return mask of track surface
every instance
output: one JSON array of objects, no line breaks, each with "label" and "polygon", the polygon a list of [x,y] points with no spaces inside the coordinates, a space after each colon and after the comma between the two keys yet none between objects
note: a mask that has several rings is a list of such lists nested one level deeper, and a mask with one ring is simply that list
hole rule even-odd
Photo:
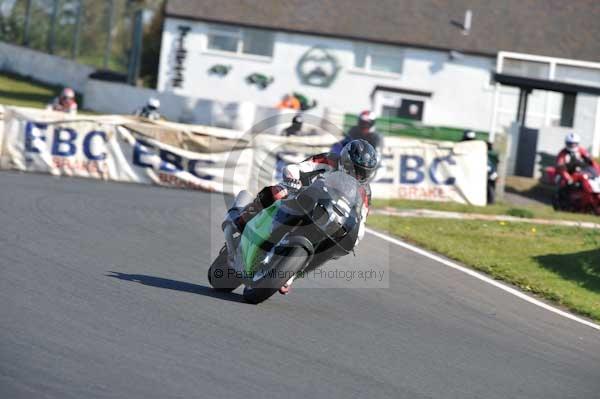
[{"label": "track surface", "polygon": [[[363,262],[391,262],[390,289],[329,289],[303,288],[300,280],[289,297],[277,296],[260,306],[244,305],[239,294],[217,295],[207,287],[206,274],[218,229],[216,224],[224,209],[218,195],[36,175],[0,172],[0,398],[192,398],[201,397],[382,398],[600,398],[600,334],[594,330],[538,308],[473,278],[368,235],[356,255]],[[390,254],[382,258],[382,248]]]}]

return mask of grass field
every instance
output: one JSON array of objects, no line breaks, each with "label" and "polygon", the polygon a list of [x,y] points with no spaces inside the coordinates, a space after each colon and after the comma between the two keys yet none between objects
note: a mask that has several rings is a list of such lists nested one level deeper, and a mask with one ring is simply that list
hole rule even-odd
[{"label": "grass field", "polygon": [[526,218],[530,218],[556,220],[567,220],[600,223],[600,217],[589,214],[583,214],[564,212],[557,212],[551,206],[542,204],[536,205],[523,205],[517,206],[506,203],[499,203],[482,207],[451,202],[445,202],[423,201],[397,199],[389,200],[380,200],[374,199],[372,205],[376,208],[381,208],[390,207],[398,209],[424,209],[464,213],[472,213],[490,215],[505,215]]},{"label": "grass field", "polygon": [[43,84],[20,76],[4,73],[0,73],[0,104],[37,108],[43,108],[61,91],[60,87]]},{"label": "grass field", "polygon": [[[24,77],[4,72],[0,73],[0,104],[43,109],[62,91],[62,86],[56,86],[43,83]],[[79,105],[83,103],[81,94],[76,93],[76,99]],[[82,112],[80,107],[80,114],[97,114],[90,110]]]},{"label": "grass field", "polygon": [[381,231],[385,231],[465,264],[490,275],[495,278],[515,285],[526,291],[532,292],[600,322],[600,234],[599,230],[514,223],[390,217],[373,215],[369,219],[369,225]]}]

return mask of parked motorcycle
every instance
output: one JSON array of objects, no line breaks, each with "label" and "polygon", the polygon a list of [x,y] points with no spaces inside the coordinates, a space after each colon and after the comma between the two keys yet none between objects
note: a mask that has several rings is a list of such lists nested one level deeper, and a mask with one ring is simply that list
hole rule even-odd
[{"label": "parked motorcycle", "polygon": [[316,177],[310,185],[285,199],[276,201],[273,205],[263,210],[248,222],[241,235],[233,223],[242,209],[253,200],[246,190],[239,193],[227,214],[224,223],[225,244],[208,270],[208,279],[213,288],[220,291],[229,292],[244,284],[243,298],[249,303],[257,304],[266,300],[279,290],[291,277],[314,269],[329,260],[346,255],[353,250],[358,234],[360,223],[360,212],[363,200],[359,190],[360,186],[357,180],[341,171]]},{"label": "parked motorcycle", "polygon": [[[573,184],[559,188],[552,201],[555,210],[600,214],[600,166],[595,163],[584,168],[580,168],[571,174],[573,180]],[[545,169],[545,180],[551,182],[560,183],[560,177],[555,167],[549,167]]]}]

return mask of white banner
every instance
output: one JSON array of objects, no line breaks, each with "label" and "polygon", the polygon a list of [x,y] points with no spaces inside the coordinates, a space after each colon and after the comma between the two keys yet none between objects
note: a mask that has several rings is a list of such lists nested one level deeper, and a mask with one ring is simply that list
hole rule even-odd
[{"label": "white banner", "polygon": [[372,184],[373,196],[377,198],[399,198],[417,200],[444,201],[452,201],[483,206],[486,202],[487,166],[487,145],[481,141],[471,141],[456,143],[450,142],[428,141],[390,137],[386,137],[381,168]]},{"label": "white banner", "polygon": [[[215,138],[217,143],[194,138],[191,133],[171,131],[158,127],[161,133],[155,135],[165,140],[157,140],[151,135],[142,134],[127,127],[131,120],[117,117],[91,117],[87,120],[51,112],[8,108],[5,117],[5,146],[2,150],[8,161],[8,168],[26,171],[44,172],[56,175],[65,175],[126,182],[134,182],[222,192],[234,193],[246,187],[251,167],[251,149],[242,150],[223,145],[222,140]],[[213,152],[192,152],[181,147],[216,148],[227,147],[227,151]],[[157,130],[157,126],[147,125],[148,131]],[[235,157],[236,163],[227,162],[231,157]],[[145,130],[143,124],[137,130]]]},{"label": "white banner", "polygon": [[[100,117],[71,116],[52,112],[8,107],[5,111],[4,145],[0,153],[5,161],[3,166],[20,170],[128,182],[152,184],[230,193],[246,189],[255,194],[263,187],[281,180],[281,171],[286,164],[299,162],[311,155],[328,151],[337,139],[329,134],[310,136],[286,137],[267,134],[254,134],[247,140],[241,132],[214,128],[167,123],[142,123],[136,119],[112,116]],[[485,143],[476,141],[458,143],[429,141],[386,137],[381,167],[372,186],[373,198],[399,198],[421,200],[446,201],[486,205],[487,151]]]}]

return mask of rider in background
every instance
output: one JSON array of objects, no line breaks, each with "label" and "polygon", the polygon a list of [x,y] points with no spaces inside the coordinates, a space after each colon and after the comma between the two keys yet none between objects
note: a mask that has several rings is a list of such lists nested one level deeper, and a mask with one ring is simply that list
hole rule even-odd
[{"label": "rider in background", "polygon": [[[289,194],[311,184],[314,178],[327,172],[342,171],[356,178],[361,185],[361,195],[363,199],[363,207],[361,211],[361,222],[356,246],[364,235],[366,218],[371,200],[371,191],[369,182],[374,176],[379,165],[379,153],[365,140],[360,139],[349,142],[343,149],[339,155],[331,152],[314,155],[299,163],[287,165],[283,171],[283,182],[277,185],[266,187],[260,191],[254,201],[244,208],[234,222],[240,232],[242,232],[247,223],[262,210],[272,205],[275,201],[286,198]],[[294,278],[291,278],[279,291],[283,294],[287,294]]]},{"label": "rider in background", "polygon": [[349,130],[341,141],[332,147],[331,151],[339,154],[344,146],[348,143],[353,140],[361,139],[366,141],[380,153],[383,146],[383,137],[375,131],[375,116],[373,112],[366,110],[359,114],[357,124]]},{"label": "rider in background", "polygon": [[581,169],[591,166],[595,168],[596,172],[600,173],[591,157],[585,148],[579,145],[580,141],[580,137],[575,133],[569,133],[565,138],[565,147],[559,153],[556,160],[556,169],[558,176],[560,176],[558,191],[558,199],[562,202],[567,202],[570,194],[574,189],[574,180],[572,174]]},{"label": "rider in background", "polygon": [[67,87],[62,90],[60,95],[54,99],[52,103],[47,106],[47,108],[55,111],[68,113],[71,114],[76,114],[78,109],[78,105],[75,99],[75,93],[73,89]]},{"label": "rider in background", "polygon": [[284,110],[288,109],[300,111],[301,109],[301,104],[298,98],[295,97],[293,93],[291,93],[283,96],[282,100],[277,104],[276,108],[280,110]]},{"label": "rider in background", "polygon": [[303,118],[301,114],[298,114],[293,117],[292,122],[290,126],[283,130],[282,134],[285,136],[293,136],[302,135]]},{"label": "rider in background", "polygon": [[134,115],[152,120],[160,120],[162,117],[159,112],[160,106],[160,102],[157,98],[149,98],[145,106],[135,111]]},{"label": "rider in background", "polygon": [[588,166],[594,166],[593,160],[585,148],[579,145],[580,141],[580,137],[575,133],[569,133],[565,138],[565,147],[559,153],[556,160],[556,169],[561,178],[561,188],[572,185],[573,181],[572,174],[578,169],[582,169]]}]

